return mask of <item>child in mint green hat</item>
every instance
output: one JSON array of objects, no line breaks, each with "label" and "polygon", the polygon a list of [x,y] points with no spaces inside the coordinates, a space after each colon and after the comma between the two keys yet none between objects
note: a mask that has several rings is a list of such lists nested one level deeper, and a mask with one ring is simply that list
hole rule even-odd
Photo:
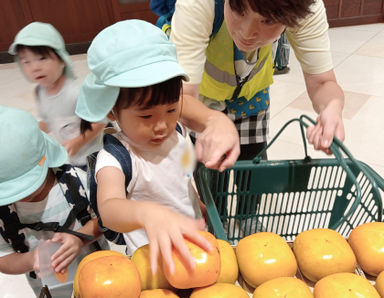
[{"label": "child in mint green hat", "polygon": [[[38,123],[30,114],[22,110],[0,106],[0,139],[4,141],[0,147],[0,272],[7,274],[19,274],[26,273],[27,278],[37,297],[43,285],[39,277],[38,245],[44,241],[53,241],[61,244],[59,250],[53,255],[52,264],[53,268],[56,272],[65,271],[69,264],[76,259],[80,261],[82,257],[99,248],[109,248],[103,236],[94,244],[88,245],[95,238],[100,236],[100,232],[95,228],[97,220],[89,208],[86,187],[86,173],[80,169],[68,165],[64,165],[67,160],[67,152],[59,143],[40,130]],[[73,285],[69,284],[52,290],[53,297],[71,297]]]},{"label": "child in mint green hat", "polygon": [[[175,47],[161,30],[148,22],[137,20],[126,20],[108,27],[99,33],[92,42],[87,54],[88,64],[91,72],[86,78],[80,91],[76,112],[84,120],[93,122],[106,118],[115,121],[119,131],[111,137],[107,135],[103,139],[109,142],[97,155],[94,178],[97,183],[97,207],[103,225],[109,229],[123,233],[128,255],[132,255],[137,248],[150,243],[151,272],[156,272],[157,258],[160,253],[173,273],[174,265],[171,256],[172,247],[178,250],[190,269],[196,265],[182,237],[188,238],[204,249],[211,250],[210,243],[197,232],[206,227],[190,183],[194,167],[194,156],[193,145],[188,141],[186,129],[178,122],[184,100],[180,98],[182,80],[189,79],[177,62]],[[116,147],[123,147],[125,154],[123,158],[114,151]],[[122,169],[128,164],[128,172]],[[110,143],[112,148],[107,150]]]},{"label": "child in mint green hat", "polygon": [[75,78],[70,58],[65,48],[64,40],[58,31],[50,24],[38,22],[33,22],[26,26],[18,32],[12,44],[9,49],[9,53],[16,56],[16,59],[22,71],[28,80],[37,85],[35,91],[37,99],[39,124],[42,130],[53,135],[67,150],[69,157],[69,163],[83,168],[86,164],[86,156],[91,153],[101,148],[101,132],[105,126],[105,123],[96,123],[92,124],[92,130],[88,131],[84,136],[80,134],[80,119],[75,114],[75,110],[78,94],[78,84],[75,83]]}]

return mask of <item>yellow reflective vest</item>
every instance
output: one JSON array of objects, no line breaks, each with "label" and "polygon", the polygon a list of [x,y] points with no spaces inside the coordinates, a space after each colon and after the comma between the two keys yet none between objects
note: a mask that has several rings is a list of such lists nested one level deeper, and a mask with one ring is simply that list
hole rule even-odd
[{"label": "yellow reflective vest", "polygon": [[[259,58],[249,76],[247,81],[240,86],[237,81],[236,76],[234,60],[234,46],[233,41],[226,27],[225,21],[224,21],[216,35],[212,37],[206,51],[206,60],[205,67],[199,91],[200,94],[209,98],[221,101],[243,97],[249,100],[258,92],[270,86],[273,82],[273,63],[272,58],[271,45],[263,46],[259,51]],[[235,90],[238,94],[234,97]],[[238,91],[236,89],[239,85]]]}]

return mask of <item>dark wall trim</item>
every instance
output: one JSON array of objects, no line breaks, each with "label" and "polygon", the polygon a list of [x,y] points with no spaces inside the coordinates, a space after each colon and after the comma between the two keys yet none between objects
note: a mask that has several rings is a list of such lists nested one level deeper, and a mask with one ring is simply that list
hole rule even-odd
[{"label": "dark wall trim", "polygon": [[362,17],[358,16],[354,17],[339,19],[329,19],[328,22],[331,28],[332,27],[351,26],[356,25],[371,24],[376,23],[380,23],[384,21],[384,14],[383,16],[379,16],[375,15],[377,16],[366,16]]},{"label": "dark wall trim", "polygon": [[[82,42],[80,43],[67,44],[66,47],[66,48],[70,55],[81,54],[86,53],[89,47],[91,42]],[[5,52],[0,52],[0,64],[9,63],[15,62],[14,61],[14,57],[7,52],[3,51]]]}]

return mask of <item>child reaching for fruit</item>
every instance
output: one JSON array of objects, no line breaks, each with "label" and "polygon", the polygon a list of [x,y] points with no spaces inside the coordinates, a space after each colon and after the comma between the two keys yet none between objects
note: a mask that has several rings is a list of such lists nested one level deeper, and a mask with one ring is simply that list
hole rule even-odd
[{"label": "child reaching for fruit", "polygon": [[[28,281],[38,298],[42,285],[39,275],[39,260],[38,247],[41,242],[50,241],[59,243],[60,247],[51,258],[51,264],[57,275],[58,279],[66,277],[66,269],[73,260],[78,259],[95,250],[109,247],[103,236],[95,241],[100,235],[97,226],[97,219],[90,211],[87,197],[86,184],[86,173],[82,170],[69,165],[64,165],[68,157],[66,150],[56,141],[40,130],[38,123],[28,112],[17,109],[0,106],[0,139],[3,140],[0,151],[0,272],[7,274],[21,274],[26,273]],[[50,291],[53,297],[70,297],[72,292],[72,283]]]},{"label": "child reaching for fruit", "polygon": [[[108,27],[99,33],[92,42],[88,52],[88,65],[91,71],[85,80],[80,91],[76,112],[82,119],[91,122],[96,122],[106,117],[115,122],[119,130],[114,136],[114,147],[123,146],[125,151],[123,160],[119,162],[117,154],[106,150],[106,146],[98,153],[95,170],[95,180],[97,184],[97,208],[104,227],[123,233],[128,255],[132,255],[135,250],[149,242],[152,273],[157,271],[157,259],[160,252],[171,272],[175,271],[171,255],[172,248],[177,249],[190,269],[195,268],[195,262],[184,241],[184,236],[207,251],[213,249],[208,241],[198,233],[205,228],[205,221],[200,218],[198,204],[191,194],[190,181],[194,169],[193,146],[187,141],[185,128],[178,122],[184,100],[180,96],[182,81],[189,79],[177,62],[175,47],[160,29],[149,23],[138,20],[126,20]],[[123,165],[128,166],[128,172],[123,170]],[[105,143],[110,136],[106,135],[104,139]]]}]

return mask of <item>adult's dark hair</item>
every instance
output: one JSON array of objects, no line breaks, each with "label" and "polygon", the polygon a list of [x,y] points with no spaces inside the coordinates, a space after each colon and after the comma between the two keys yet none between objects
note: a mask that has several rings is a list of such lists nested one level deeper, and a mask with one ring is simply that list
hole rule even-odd
[{"label": "adult's dark hair", "polygon": [[224,0],[229,2],[231,9],[239,14],[245,13],[248,7],[248,6],[255,12],[259,13],[264,17],[290,27],[293,27],[297,25],[300,19],[304,18],[311,13],[310,9],[310,5],[316,1],[314,0]]},{"label": "adult's dark hair", "polygon": [[54,49],[48,46],[31,46],[19,44],[16,47],[16,53],[19,54],[19,52],[25,49],[28,49],[34,53],[34,54],[43,56],[43,57],[55,55],[59,60],[63,62],[62,58],[58,55]]},{"label": "adult's dark hair", "polygon": [[[134,105],[141,106],[143,109],[158,105],[170,104],[178,102],[181,93],[182,83],[182,78],[183,77],[179,76],[157,84],[144,87],[132,88],[120,88],[120,91],[114,107],[115,112],[119,112],[120,110],[128,108]],[[91,125],[88,121],[82,120],[80,126],[80,130],[83,135],[87,130],[91,130]]]}]

